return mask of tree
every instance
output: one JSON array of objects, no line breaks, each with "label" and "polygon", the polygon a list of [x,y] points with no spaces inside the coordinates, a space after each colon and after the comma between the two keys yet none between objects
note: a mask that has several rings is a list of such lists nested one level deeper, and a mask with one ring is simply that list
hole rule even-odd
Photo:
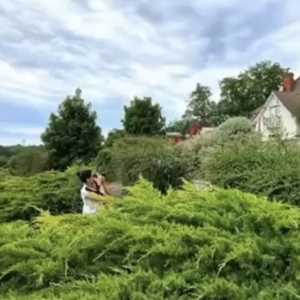
[{"label": "tree", "polygon": [[161,107],[157,104],[152,104],[152,97],[145,97],[142,99],[136,97],[131,101],[130,106],[124,106],[125,117],[124,115],[124,120],[122,120],[126,133],[134,135],[154,135],[161,134],[165,125],[165,119],[162,115],[161,111]]},{"label": "tree", "polygon": [[267,98],[271,93],[273,91],[278,90],[282,82],[282,76],[287,70],[282,67],[277,63],[273,63],[269,61],[265,61],[260,63],[259,63],[245,71],[240,73],[237,77],[227,77],[222,80],[220,84],[221,92],[221,100],[219,103],[219,110],[221,114],[229,116],[241,116],[250,117],[254,110],[264,104]]},{"label": "tree", "polygon": [[215,114],[216,106],[214,102],[210,100],[212,94],[209,87],[201,85],[198,82],[196,88],[191,94],[190,97],[190,101],[188,105],[187,109],[184,115],[184,118],[190,120],[196,120],[203,126],[210,126],[215,125],[215,120],[214,122],[213,115]]},{"label": "tree", "polygon": [[96,156],[102,142],[101,129],[96,124],[97,115],[95,111],[92,111],[90,102],[87,105],[81,97],[81,90],[77,88],[75,96],[71,97],[67,97],[59,107],[58,114],[51,114],[48,128],[46,130],[41,136],[46,148],[49,152],[49,158],[51,166],[58,169],[64,169],[72,164],[72,163],[79,162],[87,163]]}]

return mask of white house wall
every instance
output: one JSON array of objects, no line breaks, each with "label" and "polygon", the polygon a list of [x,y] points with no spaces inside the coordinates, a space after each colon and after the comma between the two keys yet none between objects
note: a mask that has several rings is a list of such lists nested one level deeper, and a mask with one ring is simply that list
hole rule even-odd
[{"label": "white house wall", "polygon": [[265,117],[269,119],[272,115],[271,111],[273,106],[278,106],[278,113],[281,118],[282,130],[285,138],[294,138],[298,133],[298,129],[297,120],[277,97],[275,94],[272,94],[266,103],[264,107],[257,117],[255,123],[256,131],[261,132],[263,136],[266,140],[270,135],[271,133],[266,126],[263,121]]}]

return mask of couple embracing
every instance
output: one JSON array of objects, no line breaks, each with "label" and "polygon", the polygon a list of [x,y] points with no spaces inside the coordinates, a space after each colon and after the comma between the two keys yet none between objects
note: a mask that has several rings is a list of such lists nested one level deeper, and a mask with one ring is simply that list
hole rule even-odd
[{"label": "couple embracing", "polygon": [[83,184],[81,190],[81,196],[83,203],[83,214],[92,214],[97,212],[101,210],[106,203],[105,196],[109,195],[109,193],[106,185],[105,178],[104,174],[100,174],[94,173],[90,170],[85,170],[77,173],[77,174]]}]

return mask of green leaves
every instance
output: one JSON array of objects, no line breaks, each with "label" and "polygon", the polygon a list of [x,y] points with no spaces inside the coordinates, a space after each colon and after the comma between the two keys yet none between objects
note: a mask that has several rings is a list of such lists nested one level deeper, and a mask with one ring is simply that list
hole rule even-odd
[{"label": "green leaves", "polygon": [[189,163],[188,158],[179,155],[174,146],[168,143],[165,139],[145,137],[128,137],[116,140],[112,146],[99,152],[97,159],[97,165],[100,170],[105,172],[110,180],[115,181],[119,181],[126,186],[134,183],[138,180],[140,175],[153,183],[156,188],[165,193],[169,187],[179,187],[182,183],[182,178],[188,176],[189,172]]},{"label": "green leaves", "polygon": [[284,142],[273,141],[263,142],[252,134],[245,136],[238,135],[235,139],[232,137],[226,141],[222,138],[223,144],[214,146],[206,155],[201,164],[201,170],[205,179],[219,186],[227,188],[237,188],[244,191],[266,196],[271,199],[276,199],[300,206],[300,177],[299,173],[300,163],[300,149],[298,145],[292,142],[288,143]]},{"label": "green leaves", "polygon": [[124,106],[124,120],[122,120],[124,127],[126,133],[133,135],[157,135],[162,134],[162,131],[165,125],[165,119],[162,115],[161,111],[161,107],[157,104],[152,104],[152,98],[148,97],[144,97],[142,100],[136,97],[131,101],[130,106]]},{"label": "green leaves", "polygon": [[0,224],[0,290],[6,299],[20,300],[29,299],[85,299],[229,299],[295,299],[300,292],[298,282],[300,262],[299,232],[300,218],[299,210],[288,205],[269,202],[265,199],[237,191],[231,191],[219,189],[199,191],[190,184],[186,184],[182,190],[171,191],[163,197],[149,182],[141,179],[139,183],[129,190],[128,196],[115,201],[113,208],[102,211],[100,215],[88,216],[75,215],[55,216],[44,214],[31,225],[21,222]]},{"label": "green leaves", "polygon": [[72,164],[78,162],[88,163],[95,157],[101,145],[102,139],[100,127],[96,125],[97,117],[96,112],[92,111],[90,103],[86,104],[78,93],[76,96],[67,98],[59,107],[57,114],[51,114],[48,127],[42,135],[42,139],[49,153],[50,162],[52,167],[63,170]]},{"label": "green leaves", "polygon": [[189,120],[196,120],[203,126],[212,126],[216,125],[216,120],[214,119],[214,115],[216,111],[216,106],[215,102],[211,101],[211,92],[209,87],[201,85],[198,82],[196,88],[191,94],[189,103],[184,115],[184,119]]},{"label": "green leaves", "polygon": [[221,113],[230,116],[241,116],[250,117],[254,110],[263,105],[272,92],[278,90],[282,82],[282,76],[287,71],[278,64],[268,61],[264,61],[259,63],[245,71],[240,73],[237,77],[231,77],[225,78],[220,82],[221,94],[221,100],[218,105]]},{"label": "green leaves", "polygon": [[76,176],[76,168],[63,172],[47,172],[37,175],[29,177],[6,176],[0,179],[0,223],[21,219],[26,220],[30,220],[35,216],[39,215],[41,210],[49,211],[53,214],[59,214],[71,212],[79,212],[82,205],[79,192],[80,184]]}]

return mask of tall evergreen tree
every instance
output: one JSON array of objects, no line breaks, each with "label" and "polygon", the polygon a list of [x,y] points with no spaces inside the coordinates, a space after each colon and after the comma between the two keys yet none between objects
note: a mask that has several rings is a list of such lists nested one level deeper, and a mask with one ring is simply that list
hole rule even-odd
[{"label": "tall evergreen tree", "polygon": [[183,117],[189,120],[197,120],[201,125],[206,126],[212,126],[214,122],[212,117],[214,113],[216,104],[210,99],[212,94],[209,87],[201,85],[200,83],[197,83],[196,89],[191,93],[190,100],[186,111]]},{"label": "tall evergreen tree", "polygon": [[135,97],[131,102],[129,106],[125,106],[124,109],[125,114],[124,116],[124,120],[122,120],[126,133],[134,135],[156,135],[162,133],[165,125],[165,119],[162,115],[161,108],[159,104],[152,104],[152,98],[148,97],[145,97],[142,99]]},{"label": "tall evergreen tree", "polygon": [[57,114],[51,114],[48,127],[42,135],[42,139],[46,148],[49,152],[49,159],[52,167],[59,169],[64,169],[73,163],[80,162],[87,163],[96,156],[102,142],[101,129],[96,123],[97,116],[96,112],[92,110],[90,103],[85,103],[81,96],[81,90],[77,88],[75,96],[66,98],[59,107]]}]

